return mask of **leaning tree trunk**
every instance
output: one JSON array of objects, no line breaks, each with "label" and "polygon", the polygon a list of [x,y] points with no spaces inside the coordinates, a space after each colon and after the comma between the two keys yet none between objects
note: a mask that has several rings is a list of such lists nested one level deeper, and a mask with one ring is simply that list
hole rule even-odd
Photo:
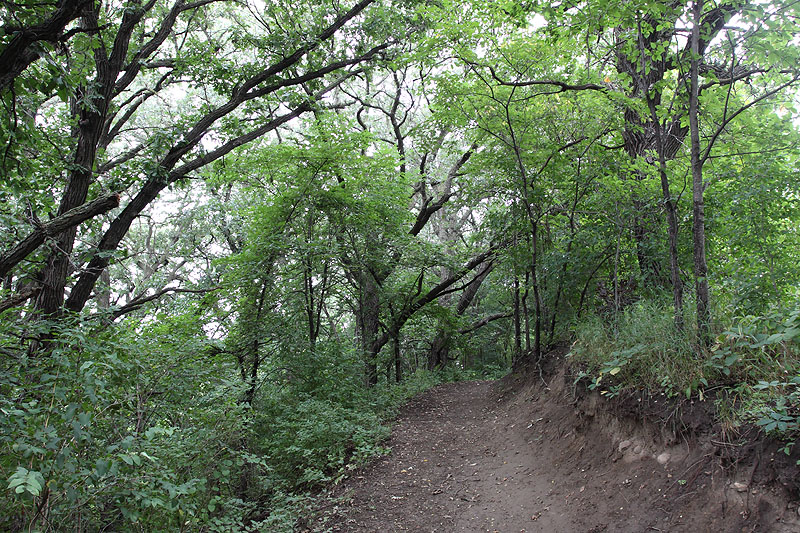
[{"label": "leaning tree trunk", "polygon": [[[96,79],[79,88],[71,110],[77,126],[73,132],[77,139],[75,152],[71,161],[73,169],[67,182],[58,210],[60,216],[86,203],[93,176],[100,140],[104,131],[109,107],[114,95],[115,86],[125,60],[134,26],[131,22],[142,15],[128,13],[118,29],[111,56],[103,48],[95,49]],[[67,280],[70,268],[70,261],[77,235],[77,225],[67,229],[54,239],[55,245],[40,274],[41,291],[36,301],[36,311],[43,316],[58,316],[63,310]],[[99,4],[93,9],[86,10],[81,18],[81,26],[92,28],[99,26]]]},{"label": "leaning tree trunk", "polygon": [[[447,364],[452,337],[450,332],[440,329],[433,341],[428,358],[428,369],[433,370],[442,368]],[[494,268],[494,262],[490,261],[482,267],[479,272],[462,293],[456,306],[456,315],[463,316],[475,297],[482,283]]]}]

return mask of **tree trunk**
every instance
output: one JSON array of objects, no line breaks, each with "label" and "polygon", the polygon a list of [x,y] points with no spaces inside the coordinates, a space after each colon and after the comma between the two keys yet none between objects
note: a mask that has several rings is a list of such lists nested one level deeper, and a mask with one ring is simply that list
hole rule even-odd
[{"label": "tree trunk", "polygon": [[449,354],[450,334],[442,330],[441,329],[433,341],[429,352],[427,368],[432,371],[443,368],[446,364],[448,359]]},{"label": "tree trunk", "polygon": [[692,55],[690,69],[690,89],[689,114],[691,145],[691,159],[693,202],[693,248],[698,336],[699,343],[703,346],[708,346],[710,342],[710,334],[709,287],[707,277],[707,265],[705,251],[705,241],[703,184],[702,169],[703,164],[700,155],[700,141],[698,115],[699,82],[698,78],[699,62],[699,52],[701,17],[703,4],[702,0],[693,0]]},{"label": "tree trunk", "polygon": [[534,221],[532,224],[532,253],[531,276],[532,285],[534,297],[534,308],[535,312],[534,331],[533,357],[537,364],[541,362],[541,341],[542,319],[542,309],[537,270],[538,266],[538,222]]},{"label": "tree trunk", "polygon": [[379,350],[376,346],[379,330],[379,323],[380,301],[379,289],[375,281],[368,273],[364,273],[360,280],[360,291],[357,314],[357,320],[359,327],[359,337],[365,365],[365,383],[368,388],[377,385],[378,377],[377,359]]},{"label": "tree trunk", "polygon": [[[94,49],[94,59],[97,72],[95,79],[80,88],[72,106],[72,114],[78,125],[74,132],[78,137],[70,175],[59,206],[58,215],[61,216],[85,203],[93,177],[99,143],[103,133],[110,104],[114,96],[114,89],[126,57],[132,32],[144,12],[132,11],[123,16],[114,41],[114,46],[110,57],[104,45]],[[77,226],[71,226],[55,239],[56,246],[49,256],[41,274],[42,289],[36,303],[36,309],[42,316],[57,316],[61,314],[64,305],[65,291],[71,256],[77,234]],[[81,27],[92,28],[99,26],[100,8],[99,4],[92,9],[86,10],[81,18]]]},{"label": "tree trunk", "polygon": [[525,331],[525,350],[530,351],[531,347],[530,324],[529,310],[527,302],[529,293],[530,279],[530,272],[526,272],[525,281],[525,289],[521,298],[522,308],[522,315],[524,319]]},{"label": "tree trunk", "polygon": [[521,345],[521,315],[520,296],[519,277],[515,274],[513,287],[514,287],[513,295],[514,307],[514,354],[513,356],[516,361],[522,354]]},{"label": "tree trunk", "polygon": [[394,337],[394,357],[395,379],[395,383],[400,383],[403,379],[403,363],[401,353],[401,347],[400,338],[399,334]]},{"label": "tree trunk", "polygon": [[648,97],[647,99],[655,129],[657,148],[659,172],[668,228],[668,241],[670,264],[670,278],[673,290],[674,322],[676,327],[679,331],[683,331],[683,284],[680,273],[678,250],[678,234],[677,207],[675,201],[671,196],[667,171],[664,142],[661,124],[655,105],[652,99]]},{"label": "tree trunk", "polygon": [[[448,361],[451,338],[451,333],[441,328],[433,340],[428,357],[428,369],[433,370],[443,368]],[[494,262],[490,261],[475,277],[462,293],[456,306],[456,314],[461,317],[471,304],[481,285],[494,268]]]}]

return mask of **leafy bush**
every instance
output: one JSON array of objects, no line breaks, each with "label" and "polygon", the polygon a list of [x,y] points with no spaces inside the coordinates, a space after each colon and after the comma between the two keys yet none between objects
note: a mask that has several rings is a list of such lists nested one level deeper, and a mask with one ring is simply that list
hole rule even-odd
[{"label": "leafy bush", "polygon": [[126,531],[291,531],[299,515],[305,511],[321,486],[341,479],[349,470],[370,457],[387,451],[382,444],[390,431],[387,422],[407,399],[439,382],[442,377],[423,370],[399,384],[385,383],[368,390],[363,386],[361,362],[351,347],[332,342],[320,343],[316,352],[282,350],[264,364],[253,406],[241,402],[245,388],[234,358],[216,348],[201,331],[197,314],[192,310],[151,322],[97,327],[97,322],[64,324],[56,332],[47,356],[31,357],[15,347],[19,323],[12,320],[0,325],[0,347],[12,362],[0,370],[0,462],[4,483],[0,497],[0,530],[95,531],[105,528]]},{"label": "leafy bush", "polygon": [[42,531],[85,530],[174,530],[209,523],[235,501],[229,478],[219,475],[219,464],[239,465],[245,460],[232,446],[231,436],[241,432],[243,419],[236,403],[237,387],[225,379],[230,376],[230,365],[216,363],[192,345],[172,346],[177,322],[139,331],[140,344],[128,342],[116,327],[91,332],[82,323],[60,327],[47,355],[30,357],[14,350],[8,329],[0,333],[6,352],[16,360],[0,373],[0,463],[7,483],[0,499],[0,529],[12,531],[24,528]]},{"label": "leafy bush", "polygon": [[325,485],[338,482],[351,470],[370,458],[388,451],[381,443],[389,436],[390,428],[387,422],[408,399],[438,382],[437,376],[427,371],[420,371],[399,384],[386,384],[367,390],[363,386],[349,387],[345,381],[340,388],[322,387],[314,391],[298,392],[307,387],[299,378],[289,386],[273,384],[264,389],[255,410],[252,438],[254,454],[264,457],[265,465],[260,470],[257,483],[259,492],[268,497],[267,507],[269,511],[257,524],[269,531],[292,531],[297,518],[308,509],[313,499],[313,494]]}]

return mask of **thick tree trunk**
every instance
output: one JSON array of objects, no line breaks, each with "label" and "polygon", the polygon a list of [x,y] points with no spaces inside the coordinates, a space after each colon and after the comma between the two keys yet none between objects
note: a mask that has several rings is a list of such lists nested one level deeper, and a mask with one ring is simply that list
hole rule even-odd
[{"label": "thick tree trunk", "polygon": [[427,368],[432,371],[443,368],[446,364],[449,356],[450,334],[442,330],[440,330],[434,339],[431,346],[428,357]]},{"label": "thick tree trunk", "polygon": [[[110,55],[104,45],[94,48],[95,79],[80,88],[72,106],[72,114],[78,125],[75,131],[77,142],[72,162],[72,169],[59,205],[58,215],[61,216],[85,203],[93,177],[99,143],[105,129],[108,112],[120,74],[127,58],[130,40],[134,29],[145,12],[133,9],[125,13],[118,28]],[[72,253],[77,233],[77,226],[71,226],[55,239],[56,246],[48,258],[40,276],[42,288],[36,303],[37,312],[44,316],[57,316],[61,314],[64,305],[65,291]],[[86,29],[99,27],[100,3],[86,11],[81,18],[81,26]]]},{"label": "thick tree trunk", "polygon": [[[674,30],[670,25],[662,26],[655,18],[648,16],[641,21],[634,34],[639,48],[639,54],[633,57],[628,50],[630,28],[621,28],[617,31],[619,36],[616,68],[619,73],[631,78],[630,98],[646,101],[653,108],[660,105],[662,97],[657,85],[664,78],[670,67],[667,62],[669,54],[654,54],[650,52],[662,43],[672,41]],[[680,110],[669,120],[667,128],[662,132],[656,116],[645,117],[631,105],[624,113],[625,125],[623,132],[624,149],[634,162],[638,159],[652,160],[650,153],[655,150],[665,162],[675,157],[688,131],[681,123]],[[636,255],[644,287],[653,289],[666,286],[667,281],[661,270],[664,253],[655,211],[650,198],[643,198],[637,193],[633,193],[633,235],[636,246]],[[649,179],[642,172],[634,172],[632,179],[639,181]]]}]

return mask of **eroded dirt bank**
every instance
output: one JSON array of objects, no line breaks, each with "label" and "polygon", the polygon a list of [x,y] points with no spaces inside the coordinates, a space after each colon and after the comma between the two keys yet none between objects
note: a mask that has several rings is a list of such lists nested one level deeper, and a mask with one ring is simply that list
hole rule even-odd
[{"label": "eroded dirt bank", "polygon": [[800,531],[797,502],[787,498],[786,491],[757,485],[753,480],[753,469],[724,467],[710,447],[665,440],[599,411],[596,399],[575,401],[558,375],[546,387],[540,383],[510,390],[507,382],[466,382],[441,385],[418,397],[402,410],[389,444],[393,452],[354,474],[320,504],[321,513],[310,526],[315,531],[358,532],[557,532]]}]

